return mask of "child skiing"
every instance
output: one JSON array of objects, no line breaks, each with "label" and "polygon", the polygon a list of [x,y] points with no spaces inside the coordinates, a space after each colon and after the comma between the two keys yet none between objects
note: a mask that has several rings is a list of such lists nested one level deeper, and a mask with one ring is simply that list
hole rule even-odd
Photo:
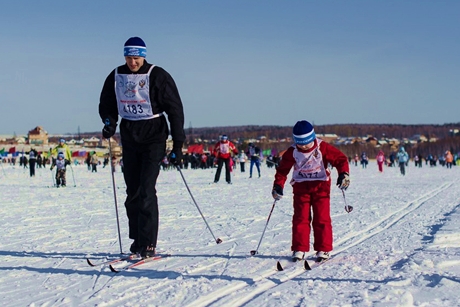
[{"label": "child skiing", "polygon": [[56,160],[54,158],[50,169],[52,171],[55,166],[56,168],[56,177],[55,175],[56,183],[56,187],[59,188],[61,184],[62,187],[66,187],[66,168],[67,162],[64,158],[64,153],[60,152],[59,153]]},{"label": "child skiing", "polygon": [[330,257],[329,252],[333,251],[333,237],[330,210],[330,197],[331,183],[330,172],[327,168],[328,164],[336,168],[338,173],[337,186],[344,191],[349,187],[349,165],[347,156],[333,146],[317,138],[313,126],[307,121],[303,120],[297,122],[293,128],[293,136],[295,144],[288,148],[282,156],[277,169],[273,186],[272,195],[275,200],[281,199],[285,182],[290,171],[293,167],[291,184],[293,188],[293,204],[294,210],[292,230],[292,260],[297,261],[303,259],[306,252],[310,251],[310,237],[311,227],[313,227],[314,239],[313,245],[318,262],[326,260]]}]

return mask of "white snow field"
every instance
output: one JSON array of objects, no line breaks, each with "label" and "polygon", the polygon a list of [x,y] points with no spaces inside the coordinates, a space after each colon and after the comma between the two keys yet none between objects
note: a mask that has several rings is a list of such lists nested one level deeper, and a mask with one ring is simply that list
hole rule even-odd
[{"label": "white snow field", "polygon": [[[366,168],[351,166],[351,184],[346,193],[346,202],[354,207],[354,211],[346,214],[341,190],[332,185],[331,200],[335,247],[331,261],[310,271],[304,271],[300,265],[281,272],[276,272],[276,262],[282,256],[290,256],[292,201],[292,190],[287,182],[284,198],[276,204],[257,255],[252,257],[249,252],[257,247],[273,204],[271,189],[275,170],[263,166],[261,178],[249,178],[248,170],[243,174],[237,168],[232,175],[233,185],[226,184],[223,175],[217,184],[213,183],[215,169],[182,171],[192,193],[214,235],[224,241],[217,244],[192,200],[178,170],[162,171],[157,186],[160,208],[159,252],[173,254],[169,258],[149,263],[130,270],[114,273],[106,266],[89,267],[85,261],[88,256],[94,261],[117,258],[120,252],[111,175],[109,169],[100,167],[97,173],[90,173],[85,166],[75,166],[67,171],[68,188],[52,188],[54,171],[37,169],[35,178],[30,178],[27,169],[5,165],[0,169],[0,206],[2,219],[0,225],[0,302],[4,306],[289,306],[460,306],[460,168],[429,167],[415,168],[411,163],[405,176],[401,176],[398,168],[386,168],[379,174],[374,160]],[[128,237],[124,204],[125,195],[122,174],[118,169],[115,175],[123,252],[128,252],[131,241]],[[333,184],[337,176],[333,169]]]}]

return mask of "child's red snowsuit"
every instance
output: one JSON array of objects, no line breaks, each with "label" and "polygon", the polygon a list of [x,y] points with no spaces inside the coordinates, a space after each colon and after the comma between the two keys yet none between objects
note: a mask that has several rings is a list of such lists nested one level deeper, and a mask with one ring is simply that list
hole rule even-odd
[{"label": "child's red snowsuit", "polygon": [[[345,172],[349,173],[348,157],[339,150],[333,146],[316,138],[313,148],[306,151],[302,151],[293,145],[283,154],[275,175],[275,179],[274,183],[284,188],[284,184],[291,169],[294,167],[292,184],[293,188],[293,204],[294,210],[292,230],[292,243],[291,250],[307,252],[310,250],[310,237],[311,227],[313,227],[314,239],[313,250],[328,252],[333,250],[333,239],[332,226],[330,214],[330,195],[331,183],[330,172],[327,168],[329,164],[337,169],[338,174]],[[318,157],[321,152],[325,173],[325,177],[322,181],[311,179],[307,181],[300,181],[298,176],[296,176],[296,168],[307,162],[307,160],[296,162],[294,155],[297,148],[297,155],[301,152],[302,154]]]}]

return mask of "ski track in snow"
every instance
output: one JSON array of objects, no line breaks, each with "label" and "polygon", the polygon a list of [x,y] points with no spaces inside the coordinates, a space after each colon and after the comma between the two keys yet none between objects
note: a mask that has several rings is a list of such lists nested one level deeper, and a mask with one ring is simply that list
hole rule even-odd
[{"label": "ski track in snow", "polygon": [[[249,302],[260,294],[285,282],[291,280],[300,275],[309,273],[300,268],[292,272],[287,273],[271,272],[264,273],[261,278],[254,279],[250,282],[240,282],[234,285],[230,285],[225,289],[219,289],[212,293],[193,302],[189,306],[207,306],[211,303],[216,302],[227,295],[237,296],[238,300],[233,298],[227,303],[219,303],[219,306],[241,306]],[[366,229],[349,235],[343,238],[339,242],[335,242],[335,249],[334,253],[335,257],[339,254],[364,241],[382,232],[396,223],[427,201],[448,188],[452,186],[452,183],[445,183],[436,189],[410,202],[399,210],[380,220]],[[274,279],[270,277],[284,275],[283,277]],[[329,261],[327,265],[331,265],[334,261],[334,258]],[[247,287],[252,288],[244,294],[240,292],[246,292]],[[352,241],[352,243],[346,244],[344,242]],[[315,253],[310,253],[311,257]]]},{"label": "ski track in snow", "polygon": [[[119,306],[124,305],[179,306],[315,306],[319,304],[369,306],[453,306],[459,303],[456,293],[460,290],[459,266],[460,262],[460,233],[442,233],[445,222],[460,215],[460,168],[409,168],[405,177],[399,175],[399,170],[388,168],[381,174],[370,165],[367,169],[351,167],[352,184],[346,194],[348,204],[354,206],[353,213],[346,213],[341,192],[332,184],[331,211],[334,229],[334,245],[333,258],[325,264],[306,273],[299,265],[278,273],[275,268],[278,257],[289,255],[292,211],[291,188],[286,185],[284,198],[276,204],[257,256],[250,256],[248,252],[257,246],[273,201],[270,194],[274,171],[263,166],[261,178],[247,179],[248,173],[233,172],[233,185],[226,185],[223,176],[218,184],[211,184],[215,170],[182,170],[196,200],[216,237],[222,238],[224,243],[216,244],[193,203],[179,173],[175,170],[161,172],[157,188],[160,206],[160,225],[159,252],[173,253],[171,257],[116,274],[111,272],[107,266],[88,267],[84,258],[101,259],[117,257],[119,250],[111,178],[108,169],[100,168],[98,173],[89,173],[84,166],[74,166],[75,188],[71,172],[66,175],[70,187],[63,189],[47,188],[51,179],[48,171],[37,169],[37,177],[31,178],[19,168],[5,167],[0,187],[0,200],[4,221],[0,227],[3,234],[0,250],[2,277],[0,291],[11,306]],[[124,249],[128,249],[127,224],[123,204],[125,196],[122,174],[115,172],[118,208]],[[441,287],[443,294],[433,295],[433,291]]]}]

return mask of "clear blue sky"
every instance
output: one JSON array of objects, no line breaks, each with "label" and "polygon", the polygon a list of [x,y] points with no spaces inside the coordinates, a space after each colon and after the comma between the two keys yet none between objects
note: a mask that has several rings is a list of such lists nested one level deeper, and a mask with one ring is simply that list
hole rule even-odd
[{"label": "clear blue sky", "polygon": [[24,134],[39,124],[52,134],[84,132],[101,131],[102,123],[98,115],[99,96],[105,78],[115,67],[124,63],[123,44],[130,36],[139,36],[147,43],[147,60],[167,70],[176,81],[185,109],[185,128],[236,125],[293,125],[297,120],[306,119],[316,124],[355,123],[439,124],[460,122],[460,17],[460,1],[305,1],[216,1],[108,1],[104,0],[54,1],[19,1],[2,2],[0,10],[0,68],[0,134]]}]

